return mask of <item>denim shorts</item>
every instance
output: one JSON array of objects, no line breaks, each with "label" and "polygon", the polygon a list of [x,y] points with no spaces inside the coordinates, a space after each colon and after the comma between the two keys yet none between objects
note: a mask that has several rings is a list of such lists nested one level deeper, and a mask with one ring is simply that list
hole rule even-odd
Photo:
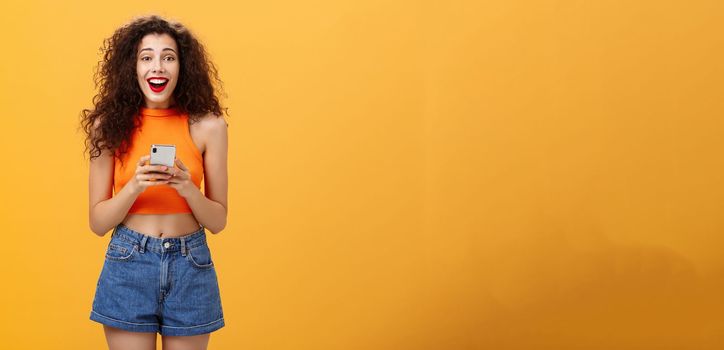
[{"label": "denim shorts", "polygon": [[114,229],[105,254],[105,260],[98,281],[90,315],[90,319],[99,323],[133,332],[157,332],[162,335],[179,336],[197,335],[212,332],[224,326],[223,314],[217,277],[203,225],[198,231],[181,237],[169,238],[157,238],[133,230],[119,223]]}]

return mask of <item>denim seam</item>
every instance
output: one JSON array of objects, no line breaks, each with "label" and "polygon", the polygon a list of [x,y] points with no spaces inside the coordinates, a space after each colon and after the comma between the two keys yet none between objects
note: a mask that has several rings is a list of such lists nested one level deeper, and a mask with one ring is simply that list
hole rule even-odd
[{"label": "denim seam", "polygon": [[[109,256],[107,252],[106,251],[105,257],[106,259],[118,261],[130,261],[130,260],[134,254],[135,249],[135,245],[130,251],[130,254],[126,255],[127,256],[119,257]],[[117,247],[122,249],[127,250],[126,248],[116,245],[112,243],[109,243],[109,248],[110,250],[110,245],[113,245]],[[125,254],[125,253],[126,252],[122,253]]]},{"label": "denim seam", "polygon": [[[185,243],[187,249],[195,248],[207,244],[207,242],[203,241],[199,242]],[[123,241],[133,244],[137,244],[140,243],[136,240],[121,234],[117,237]],[[147,245],[146,250],[149,250],[149,247]]]},{"label": "denim seam", "polygon": [[163,304],[162,302],[165,298],[165,296],[163,290],[163,282],[164,282],[162,277],[163,273],[162,268],[161,267],[159,270],[159,292],[158,297],[159,303],[161,310],[159,311],[162,311]]},{"label": "denim seam", "polygon": [[190,250],[187,253],[188,258],[186,259],[191,261],[193,265],[200,269],[208,269],[214,266],[214,264],[212,260],[209,264],[201,265],[203,264],[198,264],[194,259],[193,255]]},{"label": "denim seam", "polygon": [[148,325],[155,326],[159,326],[159,324],[155,323],[138,323],[128,322],[120,320],[115,319],[101,314],[93,310],[92,311],[93,313],[110,320],[122,323],[134,325],[143,326],[150,326]]},{"label": "denim seam", "polygon": [[[199,230],[196,231],[183,236],[173,237],[171,238],[181,238],[183,237],[187,239],[187,240],[191,238],[191,236],[197,236],[195,235],[204,236],[200,233],[205,231],[206,228],[202,226]],[[122,224],[119,224],[122,226],[127,230],[133,233],[140,235],[144,235],[148,236],[146,234],[133,230],[126,226]],[[149,236],[150,238],[157,238],[159,237],[155,237]]]},{"label": "denim seam", "polygon": [[216,323],[223,321],[223,317],[219,319],[206,324],[195,326],[183,327],[171,326],[161,325],[161,327],[169,328],[182,329],[187,329],[203,327]]},{"label": "denim seam", "polygon": [[115,247],[115,249],[120,251],[122,254],[126,254],[128,251],[128,249],[126,248],[111,242],[110,244],[109,242],[109,249],[113,250],[112,247]]}]

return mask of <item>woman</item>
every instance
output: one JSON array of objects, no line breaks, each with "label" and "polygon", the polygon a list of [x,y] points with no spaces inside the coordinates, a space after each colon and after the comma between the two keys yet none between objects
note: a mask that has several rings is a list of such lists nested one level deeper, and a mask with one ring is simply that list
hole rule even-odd
[{"label": "woman", "polygon": [[[216,274],[204,229],[216,234],[225,228],[227,212],[227,128],[216,92],[221,85],[215,66],[208,59],[204,48],[183,25],[155,16],[138,18],[116,30],[112,36],[104,41],[104,55],[95,76],[98,93],[93,100],[95,109],[83,109],[81,123],[86,133],[86,151],[90,153],[89,198],[89,221],[91,230],[101,237],[113,229],[95,294],[90,319],[103,324],[109,349],[156,349],[156,332],[162,334],[163,349],[206,349],[211,332],[225,326]],[[175,145],[175,164],[168,166],[150,164],[153,143]],[[205,185],[204,193],[199,190],[202,178]]]}]

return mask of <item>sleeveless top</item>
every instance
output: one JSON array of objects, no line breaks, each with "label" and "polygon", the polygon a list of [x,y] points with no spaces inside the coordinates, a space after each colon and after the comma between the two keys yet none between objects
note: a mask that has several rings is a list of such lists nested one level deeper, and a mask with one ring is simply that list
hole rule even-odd
[{"label": "sleeveless top", "polygon": [[[176,148],[176,158],[180,159],[189,170],[192,181],[199,190],[204,172],[202,154],[194,143],[189,131],[188,115],[180,113],[177,108],[159,109],[154,109],[142,107],[139,113],[141,117],[141,124],[133,132],[129,149],[123,157],[123,167],[119,161],[115,161],[114,178],[114,193],[118,193],[135,174],[139,159],[143,156],[151,154],[150,148],[152,144],[173,144]],[[128,213],[145,214],[193,213],[185,199],[179,195],[174,188],[166,184],[148,186],[136,199]]]}]

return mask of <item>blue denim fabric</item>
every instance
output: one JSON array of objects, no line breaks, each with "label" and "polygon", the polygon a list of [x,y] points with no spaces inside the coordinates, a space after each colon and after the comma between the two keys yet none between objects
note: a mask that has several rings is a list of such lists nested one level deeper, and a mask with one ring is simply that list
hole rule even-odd
[{"label": "blue denim fabric", "polygon": [[197,335],[212,332],[224,326],[223,314],[217,278],[204,227],[186,236],[173,238],[158,238],[146,235],[120,224],[115,227],[106,251],[104,264],[96,288],[90,319],[97,322],[129,331],[142,332],[158,332],[162,335],[181,336]]}]

